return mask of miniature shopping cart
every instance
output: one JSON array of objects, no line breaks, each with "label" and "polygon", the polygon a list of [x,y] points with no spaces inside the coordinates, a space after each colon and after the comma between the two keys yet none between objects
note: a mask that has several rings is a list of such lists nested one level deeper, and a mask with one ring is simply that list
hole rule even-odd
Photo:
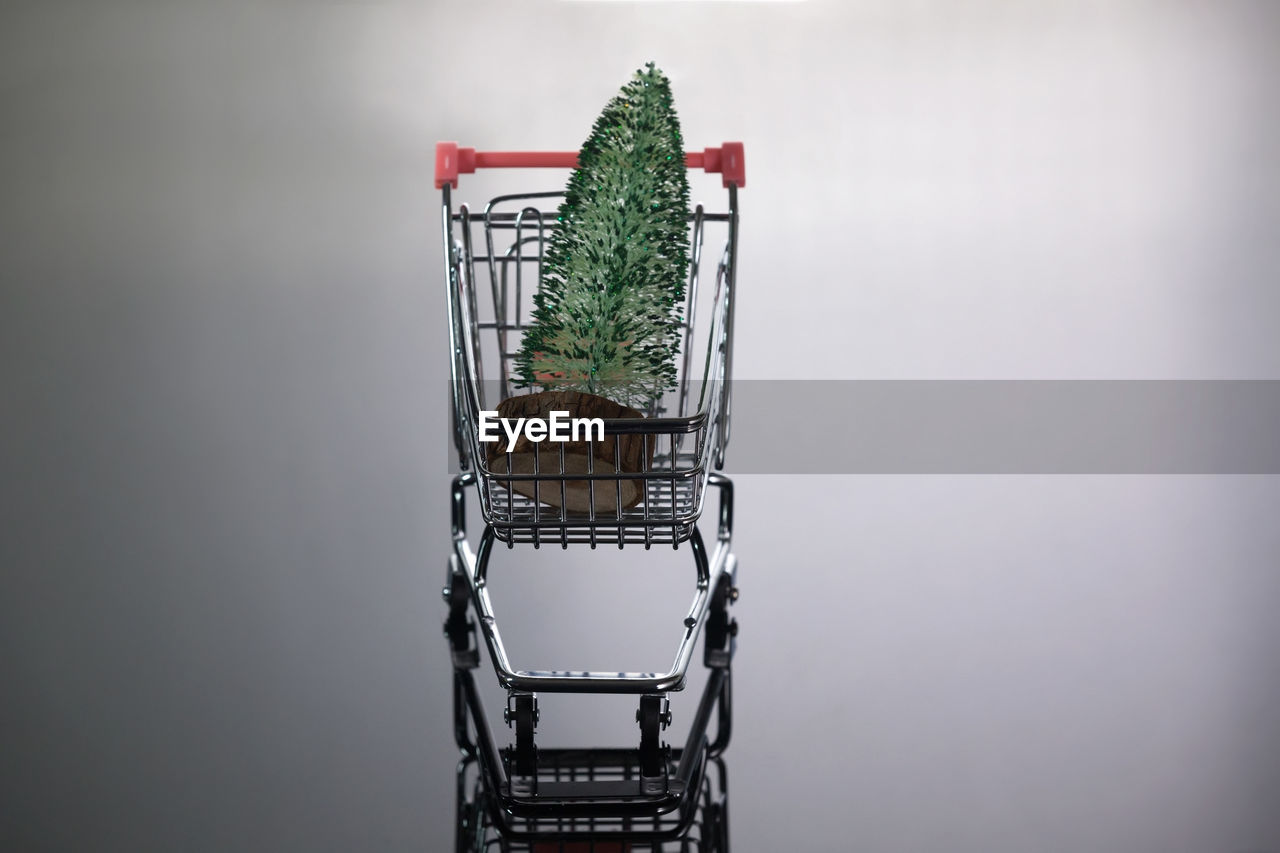
[{"label": "miniature shopping cart", "polygon": [[[738,215],[737,191],[745,182],[742,144],[732,143],[686,155],[688,167],[721,174],[728,209],[710,212],[699,204],[689,217],[690,254],[677,387],[647,402],[643,418],[605,419],[603,437],[590,437],[585,468],[568,460],[564,447],[535,450],[531,469],[522,469],[480,441],[481,416],[517,391],[513,363],[528,324],[547,240],[556,228],[561,191],[497,195],[478,212],[452,202],[459,175],[485,168],[574,168],[577,154],[485,152],[441,142],[436,151],[436,187],[443,192],[443,229],[450,329],[453,431],[460,472],[452,481],[452,547],[444,596],[449,608],[445,626],[454,668],[454,734],[463,757],[458,769],[457,850],[550,851],[728,850],[727,783],[723,758],[731,730],[730,670],[737,628],[728,611],[736,596],[736,559],[731,551],[733,493],[731,480],[719,473],[728,444]],[[688,545],[697,578],[692,602],[681,624],[674,662],[668,672],[515,671],[503,644],[488,589],[487,569],[496,543],[525,546]],[[539,749],[535,742],[539,692],[638,695],[639,745],[622,748]],[[667,693],[681,690],[700,634],[708,677],[681,748],[663,744],[660,734],[672,723]],[[477,626],[508,702],[503,717],[514,733],[514,743],[500,750],[492,733],[473,677],[480,660]],[[709,551],[698,526],[709,487],[720,494],[714,545]],[[468,492],[474,487],[485,527],[473,551],[466,528]],[[622,466],[623,442],[640,445],[639,466]]]}]

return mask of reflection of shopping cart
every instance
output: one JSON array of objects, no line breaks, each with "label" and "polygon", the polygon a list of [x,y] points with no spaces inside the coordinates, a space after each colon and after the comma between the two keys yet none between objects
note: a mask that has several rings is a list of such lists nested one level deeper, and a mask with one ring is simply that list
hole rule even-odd
[{"label": "reflection of shopping cart", "polygon": [[[474,760],[464,759],[458,773],[458,833],[460,850],[515,851],[538,853],[617,853],[646,850],[691,852],[729,850],[728,807],[725,762],[718,757],[710,759],[698,789],[684,799],[684,807],[668,814],[651,813],[641,816],[619,813],[594,816],[534,819],[497,812],[502,823],[496,825],[491,812],[496,805],[480,778],[470,779]],[[555,751],[539,759],[547,765],[542,772],[546,778],[559,782],[581,780],[601,782],[631,778],[636,774],[634,750],[599,750]]]},{"label": "reflection of shopping cart", "polygon": [[[723,753],[730,733],[730,668],[737,626],[727,613],[736,595],[736,560],[731,552],[732,483],[719,472],[729,435],[730,383],[737,228],[737,189],[744,184],[742,145],[735,142],[687,156],[688,166],[721,173],[728,192],[728,211],[707,213],[700,204],[689,218],[691,247],[678,387],[647,404],[646,418],[605,419],[603,439],[588,437],[586,451],[573,459],[562,444],[535,447],[530,465],[515,465],[511,452],[495,452],[479,440],[480,415],[513,393],[512,362],[529,319],[544,247],[555,225],[560,193],[500,195],[476,214],[450,200],[460,174],[487,167],[574,167],[575,153],[485,153],[443,142],[437,146],[436,184],[442,191],[452,359],[454,436],[462,472],[452,488],[453,541],[445,597],[450,609],[445,628],[454,661],[455,737],[464,754],[458,778],[458,850],[546,851],[727,850],[728,828]],[[674,665],[666,672],[516,671],[508,661],[488,591],[487,570],[494,543],[508,545],[689,545],[696,571],[696,593],[682,624]],[[535,746],[539,692],[638,694],[639,747],[624,749],[546,749]],[[666,693],[682,689],[698,635],[703,634],[707,681],[682,748],[671,749],[660,740],[671,719]],[[489,729],[472,673],[479,664],[477,624],[508,700],[504,718],[515,733],[515,744],[500,752]],[[709,554],[697,525],[708,485],[721,495],[715,546]],[[475,484],[485,528],[473,552],[465,526],[466,489]],[[724,249],[704,263],[704,244],[718,230]],[[717,733],[707,736],[714,715]]]}]

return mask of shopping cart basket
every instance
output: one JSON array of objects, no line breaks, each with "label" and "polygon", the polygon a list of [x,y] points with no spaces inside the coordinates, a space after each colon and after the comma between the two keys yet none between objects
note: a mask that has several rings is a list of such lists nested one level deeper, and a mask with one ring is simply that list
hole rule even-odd
[{"label": "shopping cart basket", "polygon": [[[722,757],[731,729],[730,669],[737,627],[727,612],[737,595],[735,558],[731,551],[733,492],[731,481],[720,472],[729,435],[738,188],[744,184],[743,149],[739,142],[687,155],[688,166],[722,174],[728,193],[728,210],[710,213],[699,204],[690,216],[690,264],[677,389],[648,402],[644,418],[605,419],[604,438],[618,461],[620,442],[640,440],[644,450],[639,471],[588,461],[586,471],[568,465],[563,448],[537,453],[532,473],[493,463],[479,439],[480,414],[514,393],[513,361],[529,319],[542,259],[562,192],[500,194],[474,215],[465,203],[454,211],[451,195],[460,174],[487,167],[575,167],[574,153],[495,153],[438,144],[435,185],[441,189],[450,328],[454,441],[462,473],[454,477],[451,496],[453,546],[444,594],[449,610],[445,625],[454,667],[454,730],[463,758],[458,770],[458,850],[553,851],[728,850],[726,782]],[[689,544],[698,580],[693,601],[681,624],[675,660],[668,672],[515,671],[503,644],[488,589],[487,567],[496,542],[528,545]],[[539,749],[535,744],[539,692],[638,694],[638,749]],[[701,635],[708,677],[682,747],[673,749],[660,740],[671,719],[666,693],[684,688],[689,662]],[[508,701],[503,717],[515,733],[515,743],[502,751],[496,745],[473,678],[480,659],[477,625]],[[709,554],[697,525],[709,485],[720,494],[714,549]],[[466,530],[467,492],[475,486],[485,526],[475,551]],[[716,228],[724,243],[712,262],[703,248]],[[620,499],[624,486],[640,492],[635,506]],[[565,500],[571,489],[587,500]]]},{"label": "shopping cart basket", "polygon": [[[459,173],[492,166],[575,166],[576,154],[478,152],[444,142],[437,147],[437,187],[443,190],[443,217],[449,297],[455,439],[462,469],[475,469],[483,518],[502,542],[618,544],[678,544],[688,539],[701,510],[709,470],[722,465],[728,439],[737,227],[737,191],[744,179],[741,143],[730,143],[687,156],[690,166],[721,173],[728,192],[728,210],[711,213],[698,204],[690,217],[690,260],[677,388],[649,402],[644,419],[606,419],[604,431],[605,453],[598,452],[593,439],[584,456],[590,471],[575,470],[565,455],[565,446],[537,453],[537,471],[520,472],[501,457],[492,465],[480,440],[479,415],[514,393],[513,365],[521,335],[528,325],[547,239],[556,228],[560,192],[500,195],[475,214],[466,204],[453,211],[450,192]],[[623,441],[641,444],[640,471],[622,470]],[[720,253],[704,253],[704,246],[718,229],[724,241]],[[623,497],[624,490],[643,494],[633,507]],[[702,282],[714,276],[714,287],[708,295]]]}]

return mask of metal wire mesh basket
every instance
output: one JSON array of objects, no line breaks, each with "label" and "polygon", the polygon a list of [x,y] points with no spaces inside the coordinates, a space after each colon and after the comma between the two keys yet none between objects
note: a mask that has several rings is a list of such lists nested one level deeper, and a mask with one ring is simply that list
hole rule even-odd
[{"label": "metal wire mesh basket", "polygon": [[547,240],[556,228],[560,191],[498,195],[476,214],[465,204],[453,210],[450,191],[458,173],[487,165],[574,165],[573,154],[508,154],[476,152],[443,142],[437,151],[437,185],[442,189],[452,355],[452,404],[456,447],[462,469],[477,471],[481,512],[500,542],[517,543],[677,545],[688,539],[701,511],[709,471],[722,465],[729,432],[733,321],[733,294],[737,231],[737,188],[742,184],[740,143],[688,155],[689,164],[725,174],[729,209],[711,213],[699,204],[689,217],[690,255],[676,388],[646,402],[642,418],[605,418],[602,436],[587,436],[581,453],[552,442],[536,446],[530,462],[519,463],[481,440],[482,415],[521,391],[512,365],[529,322]]}]

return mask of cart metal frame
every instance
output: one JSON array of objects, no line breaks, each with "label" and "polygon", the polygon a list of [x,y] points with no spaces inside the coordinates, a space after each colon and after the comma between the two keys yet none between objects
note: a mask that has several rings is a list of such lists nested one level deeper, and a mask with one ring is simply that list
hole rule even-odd
[{"label": "cart metal frame", "polygon": [[[444,626],[453,664],[454,737],[463,757],[458,766],[456,849],[516,851],[728,851],[727,774],[723,758],[732,730],[731,669],[738,629],[728,610],[737,598],[737,560],[732,551],[733,486],[721,469],[729,436],[738,188],[746,184],[742,145],[735,142],[687,155],[687,166],[721,173],[728,196],[728,212],[710,214],[699,204],[690,217],[691,252],[679,387],[649,404],[645,418],[606,420],[604,442],[614,442],[614,459],[623,436],[639,436],[645,450],[642,471],[611,469],[570,472],[563,449],[536,454],[533,474],[511,474],[490,468],[477,434],[478,415],[491,401],[512,394],[515,345],[525,326],[525,295],[540,278],[540,263],[555,215],[541,206],[561,192],[498,195],[477,215],[450,200],[460,174],[487,167],[577,166],[574,153],[482,152],[442,142],[437,146],[436,187],[441,189],[450,328],[453,432],[461,472],[453,478],[450,496],[452,547],[443,594],[448,610]],[[516,671],[503,644],[489,591],[488,564],[497,543],[530,545],[689,545],[696,574],[694,598],[684,619],[672,667],[666,672]],[[539,692],[636,694],[639,747],[595,749],[540,749],[536,743]],[[682,690],[699,636],[708,676],[682,747],[672,748],[661,740],[671,721],[667,693]],[[503,715],[515,742],[499,750],[475,684],[481,638],[508,703]],[[714,291],[698,325],[699,289],[707,224],[722,224],[726,243],[716,262]],[[698,524],[708,486],[720,495],[715,540],[709,553]],[[474,487],[485,526],[473,551],[466,527],[467,492]],[[565,489],[585,482],[591,498],[586,512],[565,509]],[[622,507],[621,482],[640,481],[643,497],[637,508]],[[597,505],[597,495],[615,489],[619,498],[607,510]],[[486,349],[500,367],[492,380],[483,373]],[[517,494],[513,484],[532,482],[532,498]],[[538,499],[559,490],[559,505]]]}]

